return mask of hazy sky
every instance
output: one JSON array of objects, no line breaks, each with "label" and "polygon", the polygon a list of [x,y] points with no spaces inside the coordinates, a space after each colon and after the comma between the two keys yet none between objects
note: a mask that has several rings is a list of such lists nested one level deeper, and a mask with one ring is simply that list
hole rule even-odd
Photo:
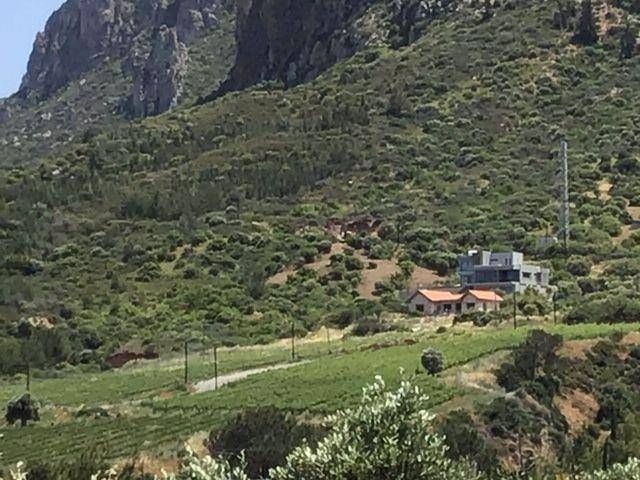
[{"label": "hazy sky", "polygon": [[18,88],[22,77],[25,73],[29,55],[37,32],[43,30],[47,19],[65,0],[0,0],[0,6],[4,7],[0,16],[0,99],[15,92]]}]

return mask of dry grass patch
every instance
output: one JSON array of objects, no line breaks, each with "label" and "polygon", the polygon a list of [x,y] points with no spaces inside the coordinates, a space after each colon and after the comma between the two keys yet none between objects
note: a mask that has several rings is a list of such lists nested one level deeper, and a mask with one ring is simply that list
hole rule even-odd
[{"label": "dry grass patch", "polygon": [[561,396],[554,397],[554,403],[566,420],[572,432],[576,433],[582,430],[585,426],[594,422],[599,408],[599,404],[594,396],[579,389],[574,389]]},{"label": "dry grass patch", "polygon": [[558,356],[575,360],[587,360],[587,354],[601,339],[597,338],[597,339],[580,340],[566,341],[558,351]]}]

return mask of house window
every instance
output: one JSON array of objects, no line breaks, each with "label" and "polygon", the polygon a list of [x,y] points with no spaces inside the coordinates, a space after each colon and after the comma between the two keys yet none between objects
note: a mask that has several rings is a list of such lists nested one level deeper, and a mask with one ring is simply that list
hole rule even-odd
[{"label": "house window", "polygon": [[476,304],[472,302],[470,302],[466,304],[466,308],[469,310],[471,310],[475,309]]},{"label": "house window", "polygon": [[443,306],[445,312],[450,312],[452,309],[452,305],[450,304],[444,304],[444,308]]},{"label": "house window", "polygon": [[529,272],[523,272],[523,278],[528,279],[532,278],[531,277],[531,273]]},{"label": "house window", "polygon": [[424,304],[416,304],[415,309],[416,307],[416,311],[420,312],[424,312],[425,308]]}]

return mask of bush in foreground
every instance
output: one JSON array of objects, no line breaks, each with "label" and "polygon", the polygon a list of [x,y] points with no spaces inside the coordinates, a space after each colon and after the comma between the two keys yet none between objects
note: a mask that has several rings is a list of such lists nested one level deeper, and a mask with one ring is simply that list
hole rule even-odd
[{"label": "bush in foreground", "polygon": [[362,401],[359,407],[339,412],[328,419],[333,428],[328,435],[314,450],[308,446],[299,447],[288,458],[285,464],[271,471],[271,479],[276,480],[326,480],[390,478],[401,480],[416,480],[420,479],[443,480],[464,478],[470,480],[480,478],[475,469],[463,462],[455,462],[447,458],[444,437],[433,432],[432,422],[435,416],[422,409],[427,399],[420,390],[404,380],[396,391],[390,391],[380,377],[374,384],[364,389]]},{"label": "bush in foreground", "polygon": [[259,409],[245,411],[235,417],[219,430],[212,433],[209,438],[208,449],[212,456],[237,457],[243,454],[246,461],[246,470],[251,478],[265,478],[270,468],[276,467],[284,462],[288,454],[305,440],[314,444],[322,437],[325,431],[319,426],[309,423],[301,422],[293,415],[273,407],[264,407]]}]

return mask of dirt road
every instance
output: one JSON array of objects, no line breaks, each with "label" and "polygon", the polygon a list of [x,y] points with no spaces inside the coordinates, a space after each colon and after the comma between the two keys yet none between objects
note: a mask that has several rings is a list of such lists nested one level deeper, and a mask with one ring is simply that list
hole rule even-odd
[{"label": "dirt road", "polygon": [[[309,360],[292,363],[288,363],[236,372],[224,375],[218,377],[218,388],[244,379],[254,375],[265,373],[271,371],[288,369],[309,363]],[[202,393],[216,390],[215,379],[209,379],[204,381],[199,382],[194,385],[195,393]]]}]

